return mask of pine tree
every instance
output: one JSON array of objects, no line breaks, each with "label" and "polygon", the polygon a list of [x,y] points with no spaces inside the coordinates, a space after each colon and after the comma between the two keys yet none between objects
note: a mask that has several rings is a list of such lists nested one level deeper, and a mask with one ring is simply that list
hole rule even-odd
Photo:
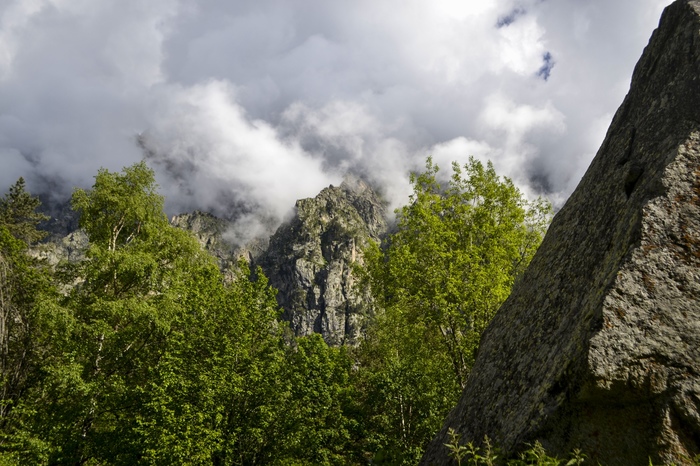
[{"label": "pine tree", "polygon": [[25,181],[21,176],[14,185],[10,187],[8,192],[0,201],[0,224],[4,225],[14,237],[23,241],[30,245],[44,238],[46,233],[37,229],[38,224],[43,221],[48,220],[49,217],[36,211],[41,204],[38,198],[33,196],[26,191]]}]

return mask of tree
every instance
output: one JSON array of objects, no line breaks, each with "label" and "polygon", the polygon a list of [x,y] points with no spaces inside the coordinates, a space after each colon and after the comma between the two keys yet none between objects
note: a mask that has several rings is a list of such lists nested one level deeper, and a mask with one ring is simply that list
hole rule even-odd
[{"label": "tree", "polygon": [[188,294],[201,291],[197,287],[203,276],[218,281],[218,271],[212,260],[188,233],[171,227],[162,209],[163,199],[157,194],[153,172],[142,162],[115,173],[103,169],[98,172],[91,190],[75,190],[72,205],[81,214],[80,225],[89,237],[89,248],[84,261],[66,269],[65,276],[72,289],[62,302],[73,320],[68,337],[60,349],[60,357],[48,362],[45,369],[49,374],[37,403],[44,408],[35,417],[36,434],[52,445],[51,462],[81,463],[90,461],[133,464],[140,455],[136,416],[143,408],[142,387],[150,381],[166,349],[169,336],[188,310],[183,304]]},{"label": "tree", "polygon": [[358,447],[373,464],[400,465],[413,465],[419,462],[425,445],[431,440],[439,429],[446,415],[456,402],[460,391],[453,377],[449,359],[444,353],[435,350],[437,343],[424,341],[430,336],[422,327],[407,324],[403,319],[389,313],[379,313],[365,340],[357,351],[357,361],[358,369],[351,374],[351,382],[355,392],[356,407],[354,416],[360,428],[356,435]]},{"label": "tree", "polygon": [[37,224],[46,217],[34,211],[41,203],[24,190],[24,181],[21,177],[0,201],[0,463],[7,461],[34,463],[38,461],[37,454],[42,448],[25,428],[30,412],[37,408],[26,402],[27,395],[39,386],[44,376],[43,364],[51,357],[54,343],[61,340],[63,333],[62,314],[56,303],[57,294],[47,267],[28,254],[28,243],[37,241],[43,237],[43,233],[37,230]]},{"label": "tree", "polygon": [[[490,163],[485,165],[473,158],[462,168],[454,162],[452,177],[446,182],[439,181],[439,168],[428,158],[425,172],[411,175],[413,190],[409,204],[397,210],[397,229],[382,247],[374,243],[365,251],[366,263],[364,277],[377,301],[379,310],[367,339],[361,346],[362,374],[371,380],[385,380],[382,384],[366,384],[374,390],[384,386],[382,393],[365,393],[375,406],[368,405],[370,416],[394,416],[377,429],[386,436],[381,452],[413,451],[413,457],[392,458],[391,464],[414,462],[422,447],[432,436],[463,387],[473,364],[482,333],[508,295],[514,282],[527,266],[541,241],[549,221],[551,206],[542,199],[529,203],[508,178],[500,178]],[[409,429],[408,418],[414,419]],[[416,419],[423,423],[418,429]]]},{"label": "tree", "polygon": [[26,191],[24,178],[20,177],[16,183],[10,187],[8,192],[0,201],[0,224],[4,225],[14,237],[21,240],[30,245],[44,238],[46,233],[36,228],[39,223],[48,219],[49,217],[36,211],[41,204],[38,198],[33,196]]},{"label": "tree", "polygon": [[282,420],[283,430],[279,447],[283,459],[294,460],[297,464],[351,464],[352,449],[349,445],[353,421],[347,410],[350,402],[354,397],[349,381],[352,361],[346,348],[329,347],[319,333],[296,339],[295,344],[287,349],[284,377],[290,387],[290,394],[285,415]]},{"label": "tree", "polygon": [[215,282],[201,276],[197,279],[204,282],[183,297],[183,304],[189,311],[181,314],[168,339],[165,351],[151,379],[143,386],[144,410],[137,414],[138,433],[142,441],[143,462],[147,464],[270,464],[279,454],[278,444],[283,443],[281,421],[288,413],[289,386],[283,377],[285,358],[284,328],[278,323],[279,310],[274,293],[261,273],[253,282],[246,264],[241,263],[231,284],[224,286],[220,276]]},{"label": "tree", "polygon": [[528,202],[509,178],[500,179],[490,162],[486,166],[472,157],[462,170],[455,162],[451,179],[444,185],[437,180],[438,168],[429,157],[424,173],[410,176],[414,190],[408,205],[397,210],[398,230],[390,237],[387,249],[383,251],[376,246],[368,252],[368,272],[372,289],[382,308],[406,320],[407,324],[420,326],[435,334],[444,352],[449,356],[456,380],[463,386],[473,362],[481,334],[509,293],[516,279],[526,268],[540,243],[549,221],[550,205],[545,201]]},{"label": "tree", "polygon": [[251,281],[247,264],[240,263],[234,280],[227,286],[198,295],[187,305],[191,312],[184,316],[187,322],[174,332],[154,378],[144,389],[149,399],[145,411],[139,415],[140,432],[145,444],[143,462],[149,464],[206,464],[229,465],[269,464],[348,464],[349,418],[344,411],[348,397],[351,360],[345,349],[328,347],[319,334],[296,339],[278,319],[280,312],[273,291],[259,269]]}]

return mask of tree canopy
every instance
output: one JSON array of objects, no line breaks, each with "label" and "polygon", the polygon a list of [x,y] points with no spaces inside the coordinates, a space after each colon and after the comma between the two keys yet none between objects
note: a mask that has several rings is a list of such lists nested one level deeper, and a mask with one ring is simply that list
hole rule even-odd
[{"label": "tree canopy", "polygon": [[44,238],[46,233],[37,229],[37,225],[43,221],[48,220],[48,216],[35,211],[41,204],[38,198],[34,197],[26,191],[26,184],[24,178],[20,177],[15,184],[10,187],[8,192],[0,200],[0,224],[4,225],[14,237],[23,241],[28,244],[32,244]]},{"label": "tree canopy", "polygon": [[429,158],[424,172],[411,176],[414,191],[409,203],[397,211],[397,227],[384,244],[373,244],[365,253],[365,267],[359,271],[378,304],[359,347],[330,348],[319,335],[295,338],[282,320],[274,291],[261,272],[240,261],[233,280],[224,280],[213,258],[204,252],[190,233],[172,227],[164,214],[153,171],[143,162],[116,172],[100,169],[91,189],[76,189],[71,202],[90,241],[83,260],[60,263],[55,271],[31,257],[28,246],[43,237],[36,227],[44,217],[36,212],[38,200],[26,192],[21,178],[0,201],[0,464],[191,464],[214,465],[291,464],[414,464],[456,400],[472,366],[480,336],[539,245],[549,217],[549,205],[542,201],[528,202],[508,178],[498,178],[492,166],[472,159],[463,168],[453,164],[453,177],[442,182],[438,168]]},{"label": "tree canopy", "polygon": [[529,263],[541,241],[549,222],[551,206],[544,200],[528,201],[510,179],[498,177],[491,163],[484,164],[473,158],[463,167],[453,163],[451,178],[441,181],[438,167],[428,158],[425,171],[411,176],[413,191],[408,204],[397,210],[397,226],[384,245],[374,244],[366,251],[365,281],[369,284],[379,309],[360,352],[365,363],[369,402],[380,400],[374,418],[385,424],[386,440],[382,448],[390,452],[404,451],[405,464],[411,464],[419,458],[422,447],[434,434],[464,386],[474,361],[482,333],[510,292],[511,287]]},{"label": "tree canopy", "polygon": [[[349,436],[342,408],[351,362],[345,349],[331,348],[317,337],[295,339],[281,320],[274,292],[260,270],[253,273],[242,262],[232,283],[225,282],[213,258],[203,251],[192,235],[169,225],[151,168],[140,162],[118,173],[100,170],[91,189],[76,189],[71,204],[80,214],[80,224],[90,240],[85,259],[75,264],[63,263],[54,276],[36,275],[40,268],[26,254],[27,245],[0,225],[0,341],[4,385],[0,407],[0,464],[205,464],[228,465],[269,464],[337,464],[343,462]],[[52,280],[66,290],[62,296],[49,284]],[[27,207],[37,203],[22,195]],[[37,292],[40,285],[48,288],[42,295]],[[20,218],[32,219],[29,210]],[[13,330],[17,321],[23,330]],[[31,358],[22,357],[29,349]],[[21,379],[14,375],[21,368]]]}]

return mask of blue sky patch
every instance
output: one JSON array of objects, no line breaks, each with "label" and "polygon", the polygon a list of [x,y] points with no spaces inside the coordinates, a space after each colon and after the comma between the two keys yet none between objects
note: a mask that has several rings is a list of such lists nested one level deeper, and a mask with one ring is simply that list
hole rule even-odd
[{"label": "blue sky patch", "polygon": [[537,76],[541,77],[543,80],[547,81],[551,73],[552,68],[554,67],[555,63],[554,59],[550,52],[546,52],[543,56],[543,64],[537,72]]},{"label": "blue sky patch", "polygon": [[517,7],[507,14],[499,17],[497,21],[496,26],[498,28],[506,27],[513,23],[520,17],[526,14],[526,10],[521,7]]}]

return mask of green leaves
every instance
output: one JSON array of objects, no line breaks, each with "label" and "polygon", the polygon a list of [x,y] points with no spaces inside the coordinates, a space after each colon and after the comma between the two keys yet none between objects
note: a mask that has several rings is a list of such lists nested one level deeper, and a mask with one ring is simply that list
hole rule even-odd
[{"label": "green leaves", "polygon": [[550,206],[542,200],[529,204],[509,179],[499,179],[491,164],[484,165],[473,158],[463,169],[453,163],[453,175],[446,184],[438,181],[438,168],[428,159],[425,172],[411,176],[414,191],[408,204],[397,211],[398,227],[383,254],[378,254],[376,249],[368,252],[368,270],[372,287],[386,313],[394,314],[408,324],[422,326],[428,332],[437,336],[442,352],[450,357],[456,381],[462,386],[473,363],[480,336],[507,295],[516,278],[526,267],[540,242],[548,222]]},{"label": "green leaves", "polygon": [[286,404],[286,414],[281,420],[284,427],[284,432],[280,439],[279,449],[287,456],[302,464],[347,464],[349,453],[348,443],[351,437],[352,422],[345,411],[352,395],[349,380],[351,360],[345,348],[330,348],[318,333],[310,336],[297,339],[295,347],[289,348],[285,369],[285,378],[290,385],[290,396]]},{"label": "green leaves", "polygon": [[163,209],[163,198],[157,194],[153,171],[143,161],[125,169],[119,174],[101,168],[97,174],[93,188],[88,191],[77,189],[74,193],[71,206],[81,214],[80,225],[86,232],[91,242],[113,251],[119,246],[126,244],[136,239],[145,239],[150,235],[156,234],[160,228],[168,225]]},{"label": "green leaves", "polygon": [[204,296],[222,282],[212,259],[202,251],[192,236],[170,226],[162,210],[163,199],[156,193],[153,172],[141,162],[117,174],[101,169],[91,190],[75,190],[72,205],[81,212],[80,224],[87,232],[90,242],[86,260],[74,267],[67,276],[70,292],[62,301],[73,322],[67,337],[56,343],[56,357],[48,361],[44,368],[47,377],[42,381],[41,402],[46,407],[34,416],[35,432],[51,446],[50,462],[79,462],[92,461],[131,464],[143,453],[137,420],[151,398],[144,390],[154,378],[173,338],[193,310],[188,305],[197,303],[196,296]]},{"label": "green leaves", "polygon": [[32,244],[42,239],[46,236],[45,232],[37,230],[37,225],[49,217],[35,211],[41,204],[38,198],[30,195],[26,190],[24,178],[20,177],[16,183],[10,187],[9,191],[0,201],[0,225],[4,225],[14,237],[28,244]]},{"label": "green leaves", "polygon": [[451,178],[441,182],[438,167],[428,158],[425,172],[410,176],[413,189],[409,204],[397,210],[397,228],[382,247],[371,245],[365,252],[366,267],[362,274],[380,308],[360,349],[361,371],[367,377],[366,394],[370,419],[386,418],[374,427],[386,437],[376,447],[393,458],[393,464],[409,464],[418,460],[425,444],[435,433],[464,386],[475,359],[481,335],[507,296],[518,275],[524,271],[541,241],[549,220],[551,208],[545,201],[528,202],[508,178],[499,178],[491,164],[484,165],[473,158],[463,167],[453,164]]}]

